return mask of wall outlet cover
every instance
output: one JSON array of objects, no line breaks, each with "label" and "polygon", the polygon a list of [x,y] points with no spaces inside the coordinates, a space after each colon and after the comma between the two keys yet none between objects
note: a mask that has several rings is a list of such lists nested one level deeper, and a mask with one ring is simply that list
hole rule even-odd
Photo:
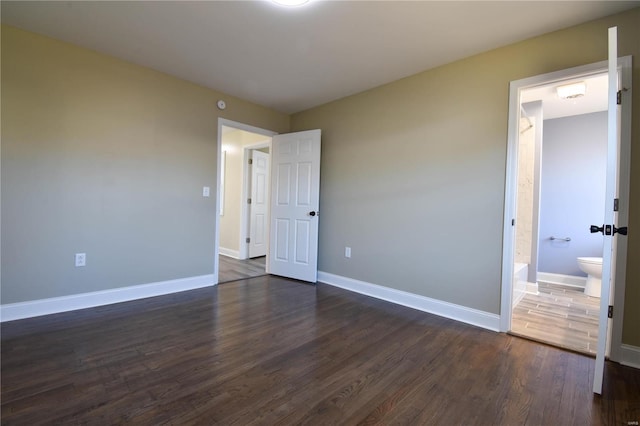
[{"label": "wall outlet cover", "polygon": [[75,266],[77,267],[81,267],[86,266],[86,253],[76,253],[75,256]]}]

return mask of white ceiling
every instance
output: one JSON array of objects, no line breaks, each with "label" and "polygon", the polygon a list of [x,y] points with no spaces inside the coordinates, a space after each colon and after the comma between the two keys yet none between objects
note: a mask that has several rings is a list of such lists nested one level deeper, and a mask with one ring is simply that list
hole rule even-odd
[{"label": "white ceiling", "polygon": [[[602,111],[606,111],[608,107],[607,91],[608,87],[608,75],[606,73],[590,76],[584,78],[572,79],[557,83],[532,88],[522,91],[520,99],[522,104],[533,101],[541,100],[543,104],[543,119],[550,119],[583,114]],[[556,87],[577,82],[584,82],[586,86],[586,91],[584,96],[572,99],[563,99],[558,96]]]},{"label": "white ceiling", "polygon": [[3,23],[46,35],[145,66],[287,113],[294,113],[472,55],[542,34],[640,6],[640,1],[357,1],[338,1],[316,0],[305,6],[287,9],[264,0],[248,1],[125,1],[121,2],[81,1],[12,2],[2,0],[1,17]]}]

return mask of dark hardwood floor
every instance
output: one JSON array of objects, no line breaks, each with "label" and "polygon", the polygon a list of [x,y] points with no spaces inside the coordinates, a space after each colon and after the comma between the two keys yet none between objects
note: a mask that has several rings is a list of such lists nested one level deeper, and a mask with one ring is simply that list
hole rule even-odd
[{"label": "dark hardwood floor", "polygon": [[221,424],[225,425],[274,424],[382,424],[577,425],[594,424],[627,425],[640,420],[640,371],[607,362],[603,397],[591,393],[594,359],[504,334],[496,333],[321,284],[315,286],[270,276],[225,283],[215,287],[96,308],[1,324],[1,412],[3,425],[72,424]]}]

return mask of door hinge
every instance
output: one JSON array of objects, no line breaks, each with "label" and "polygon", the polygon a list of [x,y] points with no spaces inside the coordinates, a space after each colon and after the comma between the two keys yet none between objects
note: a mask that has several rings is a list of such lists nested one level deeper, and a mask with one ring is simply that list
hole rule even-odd
[{"label": "door hinge", "polygon": [[623,91],[619,90],[617,92],[617,99],[616,101],[617,105],[621,105],[622,103],[622,92]]},{"label": "door hinge", "polygon": [[248,164],[251,165],[253,164],[253,159],[251,158],[248,159]]},{"label": "door hinge", "polygon": [[613,318],[613,305],[609,305],[608,308],[608,318]]},{"label": "door hinge", "polygon": [[515,224],[515,219],[512,219],[511,224],[511,226],[514,226]]},{"label": "door hinge", "polygon": [[250,242],[250,237],[247,237],[246,239],[246,243],[249,244]]},{"label": "door hinge", "polygon": [[615,198],[613,204],[613,210],[614,212],[618,212],[619,210],[619,199],[617,198]]},{"label": "door hinge", "polygon": [[252,203],[252,199],[250,198],[248,198],[247,201],[248,204],[251,204]]}]

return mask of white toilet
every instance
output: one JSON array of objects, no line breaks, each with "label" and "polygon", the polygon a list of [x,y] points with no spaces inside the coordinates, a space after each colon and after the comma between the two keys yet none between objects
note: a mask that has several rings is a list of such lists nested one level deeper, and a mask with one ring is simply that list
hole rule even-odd
[{"label": "white toilet", "polygon": [[599,298],[601,294],[602,261],[603,261],[602,257],[578,257],[577,260],[579,268],[588,275],[586,285],[584,292],[586,295]]}]

